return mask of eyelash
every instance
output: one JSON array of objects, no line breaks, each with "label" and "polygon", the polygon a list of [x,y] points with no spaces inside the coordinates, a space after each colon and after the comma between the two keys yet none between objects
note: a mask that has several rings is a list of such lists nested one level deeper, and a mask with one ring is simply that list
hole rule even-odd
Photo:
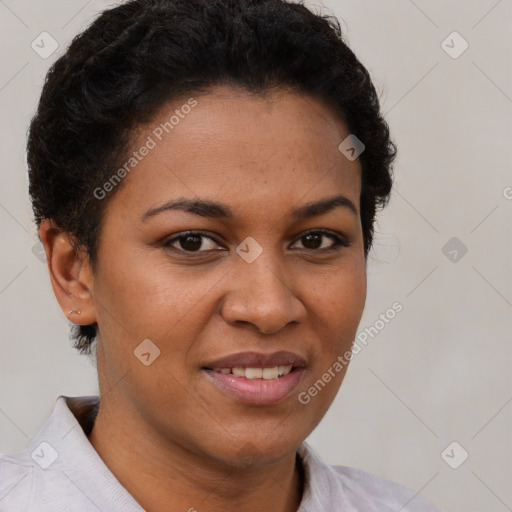
[{"label": "eyelash", "polygon": [[[303,233],[295,239],[294,243],[301,240],[304,237],[309,234],[315,234],[327,237],[333,241],[333,245],[331,247],[320,249],[312,249],[304,248],[303,250],[321,253],[336,251],[343,247],[348,247],[350,244],[345,238],[329,231],[323,230],[311,230]],[[213,251],[218,252],[218,250],[209,250],[187,251],[181,248],[172,247],[172,244],[188,237],[189,236],[203,237],[208,239],[219,245],[220,245],[212,236],[206,233],[198,231],[189,231],[181,233],[179,236],[176,236],[163,242],[162,246],[180,252],[191,255],[195,255],[209,253]]]}]

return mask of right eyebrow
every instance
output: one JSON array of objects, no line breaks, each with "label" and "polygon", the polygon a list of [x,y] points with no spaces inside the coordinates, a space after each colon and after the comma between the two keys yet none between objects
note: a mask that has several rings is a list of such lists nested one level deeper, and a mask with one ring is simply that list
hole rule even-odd
[{"label": "right eyebrow", "polygon": [[204,217],[223,218],[233,219],[235,216],[231,209],[226,204],[215,202],[208,200],[199,200],[180,198],[179,199],[169,201],[157,207],[152,208],[145,212],[141,217],[141,221],[144,221],[162,212],[172,210],[180,210],[196,214]]}]

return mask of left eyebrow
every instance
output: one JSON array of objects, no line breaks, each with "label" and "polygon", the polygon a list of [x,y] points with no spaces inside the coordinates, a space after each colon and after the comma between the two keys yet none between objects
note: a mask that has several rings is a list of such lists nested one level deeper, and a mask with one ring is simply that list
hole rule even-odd
[{"label": "left eyebrow", "polygon": [[340,195],[314,202],[308,203],[292,211],[292,216],[301,220],[327,213],[337,207],[346,208],[356,215],[357,215],[357,210],[353,202],[343,195]]},{"label": "left eyebrow", "polygon": [[[235,219],[235,215],[231,209],[225,204],[206,200],[197,200],[181,198],[176,200],[172,200],[160,206],[147,210],[141,217],[142,222],[165,211],[176,209],[196,214],[203,217]],[[343,195],[340,195],[318,201],[308,203],[291,211],[291,216],[297,219],[302,220],[327,213],[337,207],[346,208],[357,216],[357,210],[353,202]]]}]

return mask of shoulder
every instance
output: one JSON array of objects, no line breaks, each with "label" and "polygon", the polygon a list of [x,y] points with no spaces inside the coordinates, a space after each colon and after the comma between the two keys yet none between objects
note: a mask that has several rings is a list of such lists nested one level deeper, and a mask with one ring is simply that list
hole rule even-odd
[{"label": "shoulder", "polygon": [[[69,504],[68,497],[80,498],[78,491],[69,478],[73,466],[69,464],[67,452],[72,453],[75,458],[82,447],[79,441],[83,435],[78,434],[78,422],[66,405],[66,397],[60,396],[56,401],[53,411],[36,434],[30,439],[26,448],[15,452],[0,455],[0,512],[58,512],[66,510]],[[80,506],[77,499],[75,511],[87,510]]]},{"label": "shoulder", "polygon": [[[69,512],[71,503],[73,512],[89,512],[98,508],[91,499],[87,481],[83,482],[82,478],[87,478],[88,470],[85,464],[83,469],[67,462],[68,457],[76,456],[80,457],[80,448],[79,444],[60,446],[53,439],[51,444],[45,440],[34,445],[33,439],[26,449],[0,456],[0,512]],[[111,491],[111,487],[106,486],[107,492]]]},{"label": "shoulder", "polygon": [[56,461],[56,456],[48,446],[40,444],[32,453],[29,448],[16,452],[0,456],[0,512],[67,512],[72,502],[74,512],[85,512],[91,510],[91,504],[70,477]]},{"label": "shoulder", "polygon": [[332,466],[327,464],[306,442],[299,448],[299,454],[302,459],[305,475],[305,485],[303,499],[299,512],[316,512],[320,510],[351,512],[363,510],[369,512],[395,512],[399,510],[403,512],[440,512],[435,506],[430,503],[417,492],[393,482],[376,476],[359,469],[345,466]]},{"label": "shoulder", "polygon": [[0,456],[0,512],[90,512],[94,510],[102,510],[112,512],[138,512],[143,510],[135,500],[120,483],[101,459],[88,440],[86,433],[92,426],[97,409],[98,397],[71,397],[59,396],[53,411],[42,427],[30,441],[25,449]]},{"label": "shoulder", "polygon": [[[33,475],[33,465],[27,450],[22,450],[10,454],[0,455],[0,512],[9,511],[15,512],[27,509]],[[23,502],[20,503],[20,496],[24,496]]]},{"label": "shoulder", "polygon": [[331,466],[332,470],[338,480],[345,489],[356,497],[358,506],[366,505],[367,506],[379,507],[379,511],[390,510],[394,511],[399,510],[403,512],[440,512],[437,508],[420,495],[419,493],[399,484],[379,477],[366,472],[360,469],[343,466]]}]

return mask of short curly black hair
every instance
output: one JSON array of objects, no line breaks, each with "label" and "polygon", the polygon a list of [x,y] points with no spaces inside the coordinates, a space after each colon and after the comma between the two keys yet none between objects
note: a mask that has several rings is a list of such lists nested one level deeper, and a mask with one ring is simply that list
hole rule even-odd
[{"label": "short curly black hair", "polygon": [[[323,99],[345,122],[350,132],[365,144],[365,151],[359,156],[362,169],[362,188],[360,200],[361,221],[366,256],[372,244],[376,211],[387,204],[392,186],[392,167],[397,148],[390,138],[388,126],[380,112],[379,99],[368,72],[344,41],[339,21],[332,15],[316,14],[300,3],[291,3],[284,0],[132,0],[104,12],[84,31],[75,38],[63,56],[56,61],[48,72],[37,110],[29,129],[27,151],[31,200],[37,226],[45,219],[52,219],[56,226],[70,235],[78,250],[85,250],[94,270],[103,211],[115,190],[102,202],[92,192],[106,182],[125,159],[136,127],[149,121],[163,104],[188,94],[204,92],[215,85],[226,84],[254,94],[263,94],[282,87]],[[98,324],[75,327],[71,334],[76,349],[89,354],[97,334]]]}]

